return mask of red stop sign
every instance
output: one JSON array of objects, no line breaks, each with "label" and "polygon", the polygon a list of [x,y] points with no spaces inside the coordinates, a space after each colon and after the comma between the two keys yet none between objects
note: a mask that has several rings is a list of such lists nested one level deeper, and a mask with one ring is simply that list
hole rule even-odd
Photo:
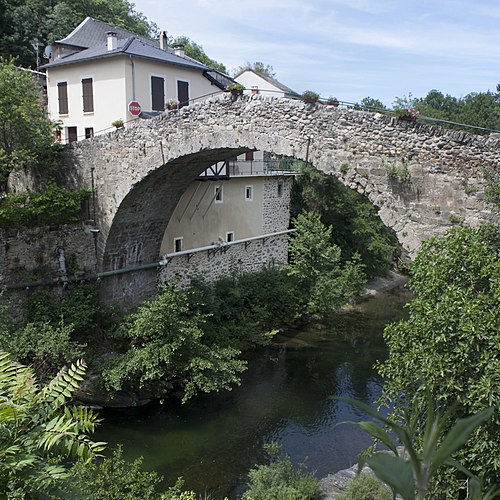
[{"label": "red stop sign", "polygon": [[128,105],[128,110],[131,115],[136,116],[140,115],[142,109],[140,105],[137,101],[131,101]]}]

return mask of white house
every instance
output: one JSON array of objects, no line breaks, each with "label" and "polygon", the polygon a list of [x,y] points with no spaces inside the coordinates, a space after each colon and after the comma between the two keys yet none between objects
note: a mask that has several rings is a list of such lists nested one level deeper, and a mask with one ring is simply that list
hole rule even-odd
[{"label": "white house", "polygon": [[186,56],[182,47],[172,49],[168,47],[166,34],[162,31],[159,42],[148,40],[98,20],[88,17],[65,38],[56,42],[48,48],[51,55],[50,62],[43,66],[47,75],[48,109],[50,118],[63,124],[60,139],[64,143],[87,138],[112,129],[111,123],[117,120],[128,122],[139,117],[139,106],[143,115],[164,111],[166,100],[175,99],[183,106],[193,100],[221,90],[232,81],[229,77]]},{"label": "white house", "polygon": [[277,80],[266,75],[264,75],[251,69],[246,69],[234,77],[236,81],[245,87],[245,93],[250,94],[260,94],[277,97],[296,98],[300,98],[299,94],[294,91]]}]

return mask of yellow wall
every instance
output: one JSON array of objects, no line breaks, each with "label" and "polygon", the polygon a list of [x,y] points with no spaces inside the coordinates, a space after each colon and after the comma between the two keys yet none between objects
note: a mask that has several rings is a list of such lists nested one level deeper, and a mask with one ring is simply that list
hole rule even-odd
[{"label": "yellow wall", "polygon": [[[227,232],[234,231],[234,239],[237,240],[260,235],[263,231],[263,186],[266,178],[255,176],[234,178],[224,181],[196,181],[192,183],[184,194],[176,208],[167,228],[161,247],[161,254],[174,252],[174,238],[183,237],[182,250],[206,246],[219,241],[219,237],[225,241]],[[215,192],[215,188],[218,184],[223,186],[223,203],[212,202]],[[245,201],[245,186],[253,186],[253,201]]]}]

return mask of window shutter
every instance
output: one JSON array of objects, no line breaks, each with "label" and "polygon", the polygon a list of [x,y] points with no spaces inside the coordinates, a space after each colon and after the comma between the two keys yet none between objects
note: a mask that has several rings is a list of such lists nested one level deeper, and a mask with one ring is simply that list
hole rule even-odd
[{"label": "window shutter", "polygon": [[59,114],[62,115],[68,114],[68,101],[67,86],[67,82],[60,82],[57,84],[58,92]]},{"label": "window shutter", "polygon": [[93,82],[92,78],[82,79],[83,101],[83,112],[94,112],[93,93]]},{"label": "window shutter", "polygon": [[160,77],[151,76],[152,101],[152,110],[157,111],[163,111],[164,109],[165,98],[164,91],[164,79]]}]

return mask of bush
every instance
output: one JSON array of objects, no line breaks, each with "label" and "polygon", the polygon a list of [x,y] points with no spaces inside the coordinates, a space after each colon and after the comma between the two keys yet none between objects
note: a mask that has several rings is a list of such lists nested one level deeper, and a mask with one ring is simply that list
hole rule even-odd
[{"label": "bush", "polygon": [[131,462],[124,459],[121,445],[109,457],[91,462],[79,462],[73,467],[72,471],[75,477],[75,481],[72,487],[83,498],[88,498],[94,500],[160,500],[161,494],[157,492],[157,488],[162,479],[156,472],[149,472],[142,469],[142,457]]},{"label": "bush", "polygon": [[372,475],[362,473],[355,476],[349,483],[345,491],[338,495],[338,500],[392,500],[393,496],[391,490]]},{"label": "bush", "polygon": [[5,195],[0,200],[0,227],[18,227],[22,226],[31,227],[74,222],[81,220],[82,203],[89,197],[91,191],[84,189],[77,191],[70,191],[64,188],[59,187],[54,183],[49,183],[46,190],[42,193],[30,193],[10,195]]},{"label": "bush", "polygon": [[15,332],[2,332],[0,339],[0,348],[12,354],[16,359],[24,364],[32,365],[38,377],[42,380],[54,375],[63,365],[70,363],[82,356],[85,346],[71,340],[73,330],[72,326],[60,321],[58,325],[54,325],[48,322],[40,322],[28,323]]},{"label": "bush", "polygon": [[244,492],[243,500],[315,500],[321,498],[321,493],[318,480],[312,474],[305,471],[302,464],[298,469],[294,469],[291,462],[290,456],[283,454],[280,445],[273,444],[265,446],[270,462],[268,465],[260,465],[249,471],[249,489]]}]

